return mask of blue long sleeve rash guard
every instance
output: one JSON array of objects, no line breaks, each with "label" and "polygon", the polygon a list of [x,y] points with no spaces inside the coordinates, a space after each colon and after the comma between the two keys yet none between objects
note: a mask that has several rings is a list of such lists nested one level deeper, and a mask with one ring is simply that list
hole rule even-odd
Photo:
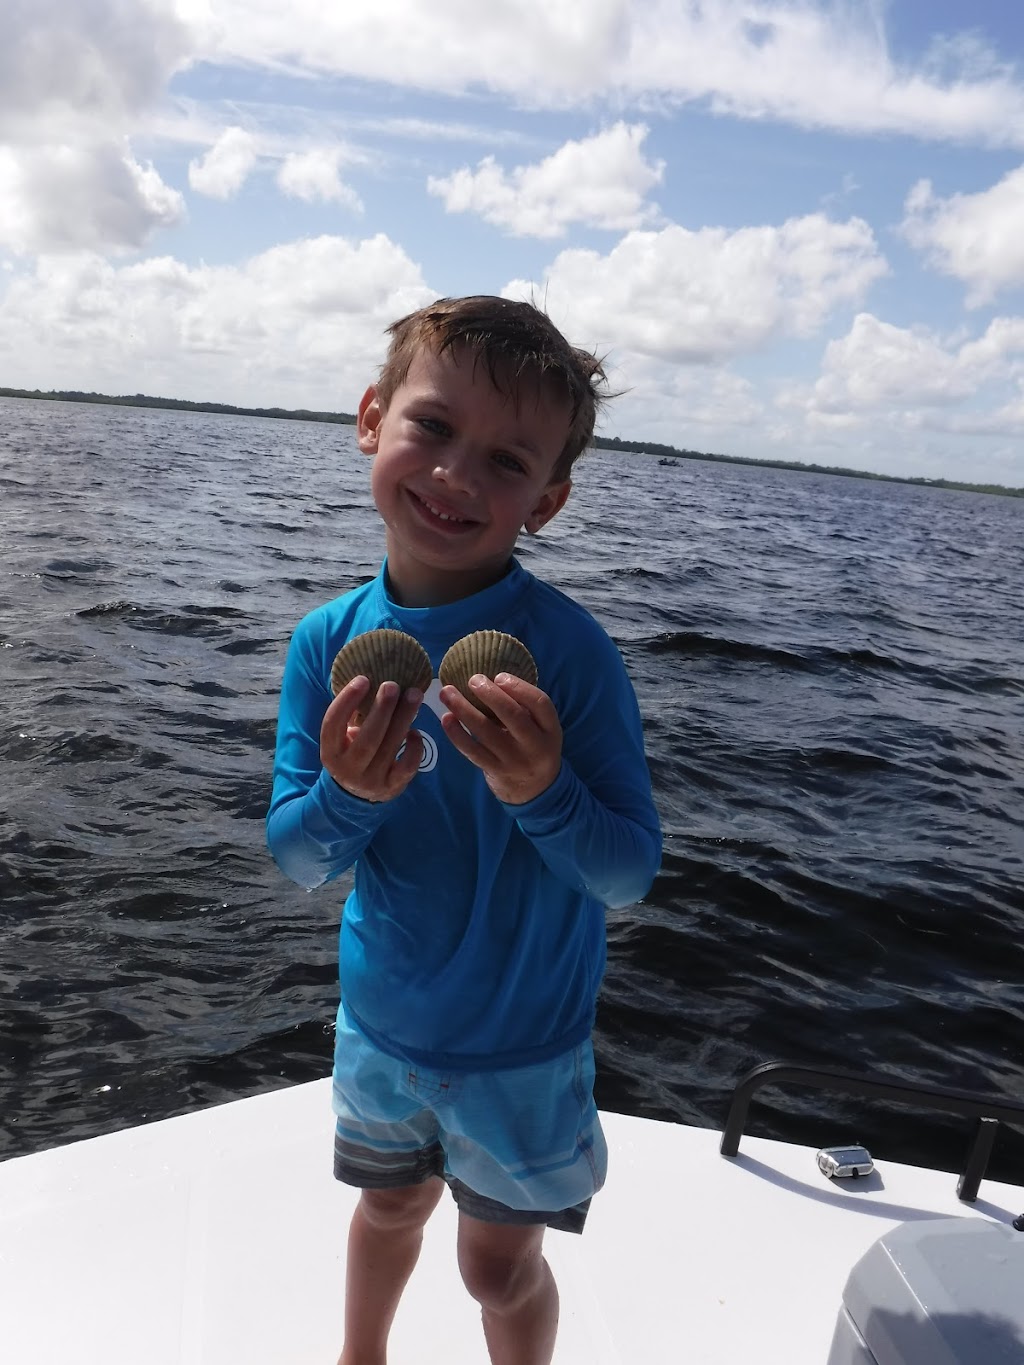
[{"label": "blue long sleeve rash guard", "polygon": [[[346,1010],[365,1034],[385,1052],[434,1069],[484,1070],[533,1064],[570,1049],[589,1036],[605,962],[605,908],[626,905],[645,895],[660,864],[661,842],[635,696],[616,646],[585,610],[514,563],[503,580],[482,592],[443,607],[402,608],[387,596],[385,566],[375,580],[309,614],[299,623],[288,651],[280,704],[273,792],[267,823],[269,848],[285,875],[311,889],[355,866],[354,887],[345,904],[339,938],[340,983]],[[538,663],[539,685],[551,697],[563,728],[563,762],[554,784],[526,805],[504,805],[489,791],[482,775],[444,736],[436,672],[451,643],[477,629],[500,629],[524,641]],[[320,766],[319,731],[332,696],[329,679],[334,655],[351,637],[382,626],[415,635],[430,655],[435,677],[414,724],[425,740],[420,770],[400,797],[371,804],[347,793]]]}]

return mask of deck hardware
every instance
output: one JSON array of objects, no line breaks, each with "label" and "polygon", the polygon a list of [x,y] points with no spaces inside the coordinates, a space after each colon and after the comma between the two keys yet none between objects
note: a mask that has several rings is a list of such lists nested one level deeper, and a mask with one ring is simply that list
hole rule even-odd
[{"label": "deck hardware", "polygon": [[860,1177],[870,1175],[874,1169],[874,1164],[869,1152],[863,1146],[852,1144],[820,1149],[816,1156],[816,1162],[820,1171],[830,1179],[854,1180]]},{"label": "deck hardware", "polygon": [[964,1202],[974,1202],[989,1159],[999,1122],[1005,1122],[1024,1129],[1024,1105],[1001,1098],[829,1068],[776,1062],[760,1064],[744,1075],[735,1086],[720,1146],[721,1156],[732,1157],[737,1155],[751,1100],[756,1091],[766,1085],[792,1084],[887,1100],[901,1104],[968,1116],[979,1119],[957,1186],[958,1197]]},{"label": "deck hardware", "polygon": [[967,1155],[957,1186],[957,1194],[960,1199],[971,1203],[976,1198],[980,1182],[985,1172],[999,1126],[999,1119],[988,1117],[979,1117],[972,1142]]}]

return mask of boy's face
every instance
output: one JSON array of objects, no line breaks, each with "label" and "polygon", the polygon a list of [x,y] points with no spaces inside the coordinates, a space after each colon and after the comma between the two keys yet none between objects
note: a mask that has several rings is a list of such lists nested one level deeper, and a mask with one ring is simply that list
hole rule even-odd
[{"label": "boy's face", "polygon": [[360,450],[374,457],[371,486],[376,506],[386,525],[389,579],[392,591],[404,606],[439,605],[482,590],[502,577],[521,529],[536,532],[559,511],[569,494],[570,480],[552,482],[552,473],[569,436],[570,404],[527,376],[511,397],[493,386],[484,362],[465,349],[439,356],[426,347],[415,356],[405,380],[384,409],[373,385],[360,403],[357,428]]}]

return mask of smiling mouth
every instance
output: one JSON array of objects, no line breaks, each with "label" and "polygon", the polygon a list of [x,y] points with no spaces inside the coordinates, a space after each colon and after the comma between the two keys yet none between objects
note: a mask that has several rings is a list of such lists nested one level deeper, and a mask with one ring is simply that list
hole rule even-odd
[{"label": "smiling mouth", "polygon": [[420,508],[431,517],[451,527],[469,527],[477,523],[470,519],[457,516],[418,494],[412,494],[413,499]]}]

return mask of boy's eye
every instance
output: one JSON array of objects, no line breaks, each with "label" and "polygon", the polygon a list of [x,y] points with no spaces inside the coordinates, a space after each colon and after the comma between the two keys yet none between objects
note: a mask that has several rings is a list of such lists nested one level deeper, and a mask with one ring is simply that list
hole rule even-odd
[{"label": "boy's eye", "polygon": [[448,425],[440,419],[429,417],[422,417],[417,419],[417,424],[425,431],[432,435],[443,436],[450,434],[450,429]]},{"label": "boy's eye", "polygon": [[507,453],[507,452],[500,451],[495,454],[495,460],[505,468],[518,473],[525,472],[525,467],[522,462],[518,458]]}]

